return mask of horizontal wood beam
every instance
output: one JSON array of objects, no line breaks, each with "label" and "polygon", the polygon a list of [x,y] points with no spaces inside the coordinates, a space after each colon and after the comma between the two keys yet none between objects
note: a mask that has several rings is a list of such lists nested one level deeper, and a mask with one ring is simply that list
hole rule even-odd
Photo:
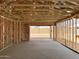
[{"label": "horizontal wood beam", "polygon": [[33,22],[29,24],[32,26],[47,26],[54,25],[54,23],[52,22]]},{"label": "horizontal wood beam", "polygon": [[58,21],[55,22],[55,23],[67,20],[70,20],[68,19],[76,15],[77,14],[79,14],[79,11],[77,11],[71,14],[71,15],[58,20]]}]

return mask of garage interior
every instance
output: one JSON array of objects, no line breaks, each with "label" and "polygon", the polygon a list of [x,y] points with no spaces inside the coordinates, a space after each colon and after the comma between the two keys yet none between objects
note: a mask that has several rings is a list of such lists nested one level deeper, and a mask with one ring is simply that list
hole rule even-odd
[{"label": "garage interior", "polygon": [[79,0],[0,0],[0,59],[79,59]]}]

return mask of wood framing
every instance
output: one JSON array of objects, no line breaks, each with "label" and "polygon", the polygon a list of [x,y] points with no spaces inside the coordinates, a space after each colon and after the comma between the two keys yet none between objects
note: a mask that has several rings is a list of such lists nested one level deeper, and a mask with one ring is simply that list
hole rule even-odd
[{"label": "wood framing", "polygon": [[8,20],[8,18],[4,18],[0,17],[0,50],[3,49],[8,46],[12,44],[19,44],[21,42],[26,40],[27,42],[29,39],[29,25],[23,22],[19,21],[15,20],[17,21],[14,20],[10,21],[12,20]]}]

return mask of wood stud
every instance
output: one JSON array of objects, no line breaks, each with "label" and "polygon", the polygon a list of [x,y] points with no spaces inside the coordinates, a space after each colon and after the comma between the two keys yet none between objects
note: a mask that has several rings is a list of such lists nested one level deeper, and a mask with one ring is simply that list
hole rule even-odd
[{"label": "wood stud", "polygon": [[[12,44],[18,44],[24,40],[25,39],[25,40],[29,40],[29,25],[23,22],[19,21],[13,21],[12,19],[12,21],[4,18],[4,19],[0,17],[0,50],[5,48]],[[25,26],[24,27],[24,25],[25,25]],[[25,37],[25,36],[26,36],[27,37]]]},{"label": "wood stud", "polygon": [[[77,33],[78,28],[77,23],[78,25],[77,19],[78,21],[77,17],[74,17],[69,19],[56,23],[57,29],[54,29],[54,31],[57,30],[56,32],[58,32],[53,35],[58,34],[55,36],[57,36],[56,40],[57,38],[57,41],[71,49],[77,52],[79,52],[79,45],[78,41],[79,43],[78,38],[79,35],[77,34],[78,32]],[[63,33],[64,35],[64,36],[62,35]],[[61,26],[64,25],[63,27]],[[61,28],[62,30],[60,30]],[[63,38],[61,37],[63,36]],[[64,28],[65,29],[63,29],[63,28]],[[64,33],[63,31],[64,30]]]}]

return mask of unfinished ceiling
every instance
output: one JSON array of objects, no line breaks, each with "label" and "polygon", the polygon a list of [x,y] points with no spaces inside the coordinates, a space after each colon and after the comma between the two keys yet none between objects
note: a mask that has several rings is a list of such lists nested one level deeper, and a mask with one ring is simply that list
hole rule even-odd
[{"label": "unfinished ceiling", "polygon": [[35,23],[36,23],[36,24],[41,22],[42,23],[48,23],[52,24],[60,20],[70,16],[78,12],[79,8],[79,0],[0,0],[0,15],[6,17],[11,18],[17,20],[23,21],[29,23],[29,24],[32,23],[32,24]]}]

